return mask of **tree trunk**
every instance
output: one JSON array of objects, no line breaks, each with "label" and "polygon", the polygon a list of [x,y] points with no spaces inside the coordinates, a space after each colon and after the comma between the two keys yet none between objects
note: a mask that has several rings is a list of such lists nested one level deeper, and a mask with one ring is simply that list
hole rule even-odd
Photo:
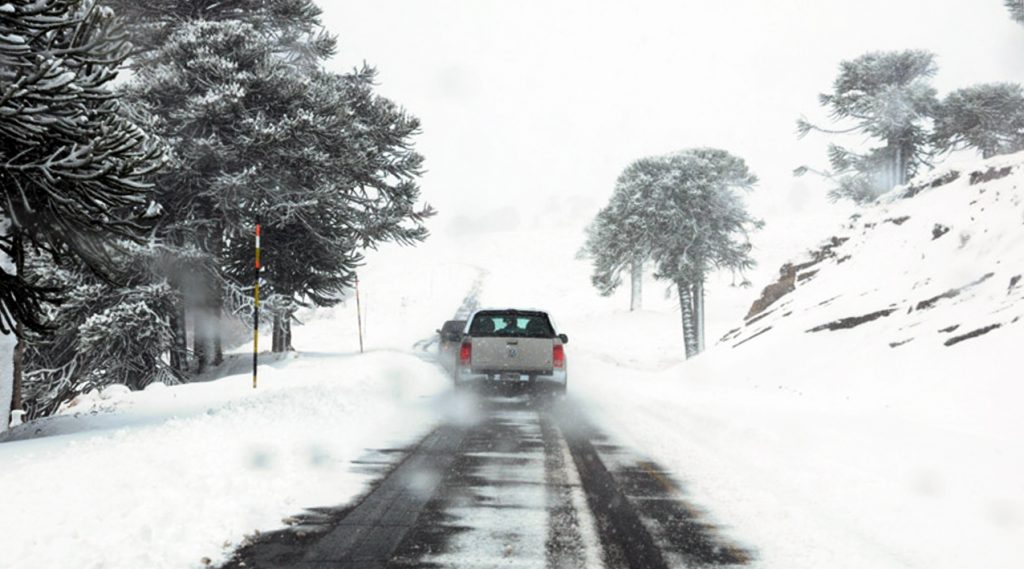
[{"label": "tree trunk", "polygon": [[213,289],[214,298],[212,299],[213,305],[213,313],[211,319],[212,328],[211,332],[213,345],[212,364],[216,366],[220,365],[224,361],[223,352],[222,322],[223,306],[223,286],[219,282]]},{"label": "tree trunk", "polygon": [[294,348],[292,344],[292,334],[291,319],[290,315],[285,317],[283,321],[284,327],[284,342],[283,351],[294,351]]},{"label": "tree trunk", "polygon": [[209,352],[208,348],[209,344],[209,316],[204,307],[200,306],[199,310],[195,311],[194,320],[193,343],[193,352],[196,363],[196,369],[197,373],[202,373],[206,368],[209,361]]},{"label": "tree trunk", "polygon": [[[0,432],[6,431],[10,423],[13,396],[14,392],[14,357],[17,341],[14,330],[10,330],[5,334],[0,334]],[[4,251],[0,249],[0,270],[12,276],[18,276],[17,265],[14,259]],[[1,220],[0,225],[0,234],[9,235],[12,231],[10,220]]]},{"label": "tree trunk", "polygon": [[630,311],[637,311],[642,309],[642,289],[643,267],[643,263],[642,259],[634,258],[631,264],[631,296]]},{"label": "tree trunk", "polygon": [[698,353],[702,353],[705,349],[705,315],[704,292],[704,287],[703,276],[694,285],[695,324],[697,335],[697,343]]},{"label": "tree trunk", "polygon": [[[25,351],[24,328],[23,323],[17,322],[15,331],[17,337],[12,359],[12,380],[11,411],[23,410],[23,395],[24,355]],[[24,274],[24,252],[22,239],[20,233],[16,231],[12,243],[16,273],[19,277]]]},{"label": "tree trunk", "polygon": [[883,194],[897,184],[899,165],[899,157],[898,142],[893,138],[889,138],[886,143],[887,159],[885,169],[885,178],[883,181],[883,187],[879,189]]},{"label": "tree trunk", "polygon": [[696,331],[693,296],[691,285],[681,280],[677,280],[676,283],[680,302],[683,332],[686,357],[688,359],[697,355],[698,351],[697,333]]},{"label": "tree trunk", "polygon": [[[13,333],[0,334],[0,432],[6,431],[10,423],[13,392],[13,380],[14,376],[13,369],[15,347],[17,341]],[[6,256],[0,252],[0,257]]]},{"label": "tree trunk", "polygon": [[186,310],[184,302],[184,294],[175,304],[170,315],[170,324],[173,336],[170,357],[170,363],[171,367],[175,372],[184,373],[188,371],[187,340],[186,315]]},{"label": "tree trunk", "polygon": [[13,355],[13,379],[11,405],[11,411],[24,410],[23,394],[24,356],[25,351],[24,328],[20,321],[17,325],[17,341]]},{"label": "tree trunk", "polygon": [[897,143],[896,150],[897,180],[895,186],[904,184],[906,180],[906,168],[904,164],[904,161],[902,144]]},{"label": "tree trunk", "polygon": [[280,314],[275,313],[273,317],[272,340],[272,353],[278,353],[283,351],[284,340],[283,335],[284,337]]}]

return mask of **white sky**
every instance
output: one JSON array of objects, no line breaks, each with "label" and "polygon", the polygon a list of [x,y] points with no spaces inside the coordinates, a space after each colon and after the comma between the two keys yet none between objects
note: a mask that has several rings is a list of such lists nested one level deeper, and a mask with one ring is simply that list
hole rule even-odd
[{"label": "white sky", "polygon": [[840,61],[873,50],[924,48],[937,53],[940,70],[934,82],[941,93],[976,82],[1024,80],[1024,28],[1010,20],[1001,0],[814,0],[656,1],[322,0],[327,28],[339,36],[340,49],[333,66],[344,71],[365,61],[379,68],[380,91],[423,120],[423,133],[416,142],[428,170],[421,183],[424,198],[443,213],[431,226],[436,233],[449,232],[471,219],[496,227],[585,221],[607,200],[619,172],[635,158],[697,146],[718,146],[745,158],[762,181],[752,200],[785,209],[808,197],[813,180],[794,180],[791,169],[803,163],[824,165],[826,138],[812,136],[798,142],[793,129],[798,116],[822,117],[815,97],[830,87]]}]

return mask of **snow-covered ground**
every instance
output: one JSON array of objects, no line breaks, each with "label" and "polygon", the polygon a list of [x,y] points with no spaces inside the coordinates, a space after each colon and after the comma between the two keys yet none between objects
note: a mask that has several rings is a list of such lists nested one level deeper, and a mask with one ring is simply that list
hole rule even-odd
[{"label": "snow-covered ground", "polygon": [[361,356],[304,354],[261,369],[260,388],[253,391],[248,373],[212,382],[171,387],[155,384],[145,391],[128,394],[111,388],[94,398],[87,398],[64,415],[26,428],[54,433],[44,437],[0,444],[0,488],[4,497],[0,528],[0,567],[197,568],[204,556],[216,561],[237,546],[246,534],[282,527],[282,519],[310,506],[342,504],[363,490],[370,479],[352,470],[348,464],[371,448],[408,444],[423,434],[444,406],[440,395],[447,383],[434,365],[409,354],[378,352]]},{"label": "snow-covered ground", "polygon": [[[284,527],[284,519],[308,507],[342,505],[363,493],[372,479],[349,464],[374,448],[392,448],[414,443],[440,421],[460,410],[450,396],[450,381],[422,350],[412,347],[452,315],[481,273],[476,267],[427,259],[411,249],[398,249],[360,274],[366,353],[361,355],[354,299],[334,309],[301,311],[293,340],[301,352],[282,358],[262,357],[258,390],[252,388],[250,343],[233,350],[224,371],[232,375],[212,381],[176,386],[155,385],[134,394],[116,386],[80,397],[60,415],[21,426],[7,433],[0,447],[0,495],[4,496],[0,526],[0,568],[30,565],[41,567],[173,568],[202,566],[201,560],[222,561],[248,534]],[[269,347],[269,336],[259,343]]]},{"label": "snow-covered ground", "polygon": [[[730,336],[696,359],[684,362],[677,304],[660,282],[646,281],[645,311],[628,313],[628,290],[603,299],[589,285],[589,265],[574,256],[582,241],[582,221],[562,227],[434,238],[416,249],[389,247],[371,254],[361,276],[367,354],[359,355],[354,303],[303,313],[294,338],[299,355],[263,366],[260,389],[252,390],[247,372],[206,383],[86,397],[58,417],[20,427],[0,448],[0,488],[5,499],[0,524],[0,567],[197,567],[204,556],[218,561],[248,533],[281,527],[283,517],[310,506],[346,503],[369,482],[346,465],[370,448],[407,444],[451,412],[447,379],[413,346],[449,318],[478,280],[483,305],[537,306],[551,310],[561,330],[569,335],[570,396],[612,437],[674,471],[693,502],[703,506],[727,536],[758,552],[757,566],[786,569],[831,567],[1014,568],[1024,566],[1024,425],[1016,348],[1024,341],[1022,282],[1010,287],[1011,278],[1024,272],[1024,168],[998,178],[1002,168],[1024,163],[1024,154],[956,169],[957,180],[859,211],[810,203],[787,215],[762,191],[752,201],[770,224],[754,241],[762,266],[750,276],[757,289],[733,288],[727,275],[709,283],[709,339]],[[848,237],[803,280],[756,321],[742,322],[751,303],[790,258],[799,264],[823,239]],[[893,308],[891,314],[850,328],[807,332],[814,327]],[[951,338],[998,323],[989,333],[946,346]],[[936,223],[950,230],[935,239]]]}]

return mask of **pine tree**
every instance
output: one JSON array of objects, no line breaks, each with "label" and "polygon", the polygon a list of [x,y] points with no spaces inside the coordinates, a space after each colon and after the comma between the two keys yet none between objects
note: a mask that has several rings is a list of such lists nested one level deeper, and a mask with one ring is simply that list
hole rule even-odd
[{"label": "pine tree", "polygon": [[[118,239],[137,240],[148,201],[146,176],[160,166],[159,150],[146,133],[128,118],[116,95],[108,87],[131,48],[111,11],[86,0],[20,0],[0,5],[0,217],[0,250],[0,331],[8,335],[21,326],[37,330],[43,325],[44,302],[57,291],[29,284],[20,272],[27,249],[43,251],[58,259],[77,258],[92,271],[110,279],[117,278]],[[0,428],[7,426],[7,399],[0,396]],[[9,368],[1,365],[0,387],[12,384]],[[10,351],[5,350],[1,357],[10,362]]]},{"label": "pine tree", "polygon": [[936,115],[933,134],[933,143],[939,149],[946,152],[968,148],[975,148],[986,158],[999,154],[1016,152],[1024,149],[1024,88],[1015,83],[994,83],[977,85],[957,90],[947,95],[938,108]]},{"label": "pine tree", "polygon": [[761,227],[762,223],[749,215],[737,190],[748,190],[758,182],[744,161],[723,150],[708,148],[696,148],[653,159],[642,166],[651,181],[649,203],[651,234],[655,236],[650,253],[657,266],[656,278],[670,280],[675,284],[680,301],[687,358],[704,351],[705,310],[704,305],[704,284],[710,271],[726,269],[739,274],[755,265],[750,255],[749,231]]},{"label": "pine tree", "polygon": [[1020,24],[1024,24],[1024,0],[1004,0],[1005,5],[1009,11],[1012,18]]},{"label": "pine tree", "polygon": [[[658,267],[654,277],[671,281],[676,287],[680,303],[686,356],[692,357],[704,350],[704,282],[711,271],[725,269],[740,273],[753,266],[747,233],[763,224],[748,214],[736,190],[750,189],[758,180],[749,171],[744,161],[722,150],[706,148],[696,148],[668,155],[640,159],[628,166],[619,177],[613,198],[589,228],[587,250],[594,254],[595,271],[592,280],[599,291],[613,290],[620,282],[619,275],[628,263],[630,255],[639,253],[652,259]],[[625,240],[619,230],[628,226],[634,239]]]},{"label": "pine tree", "polygon": [[131,276],[121,283],[112,283],[96,277],[79,262],[68,260],[57,263],[47,254],[30,254],[26,260],[25,278],[34,285],[66,291],[64,303],[44,311],[48,333],[26,332],[25,409],[30,419],[52,413],[64,402],[85,391],[117,382],[137,390],[153,382],[176,383],[182,379],[164,360],[164,354],[173,353],[170,314],[176,299],[174,290],[155,273],[166,253],[148,243],[141,244],[125,243],[121,272]]},{"label": "pine tree", "polygon": [[[158,195],[167,211],[161,231],[174,245],[191,245],[208,255],[195,274],[210,277],[177,282],[197,323],[194,346],[199,366],[217,362],[218,331],[203,324],[218,320],[226,298],[241,298],[240,291],[252,283],[251,233],[258,217],[265,230],[265,293],[279,295],[276,331],[289,335],[292,310],[307,301],[320,306],[340,301],[360,258],[356,251],[384,241],[415,242],[427,236],[422,222],[433,210],[418,207],[419,190],[415,182],[423,160],[411,147],[420,124],[395,104],[373,93],[374,70],[366,68],[342,75],[322,71],[320,64],[334,48],[319,35],[307,34],[312,50],[297,58],[292,44],[282,52],[279,36],[246,21],[226,20],[181,22],[163,45],[140,57],[146,60],[130,90],[132,97],[153,119],[153,130],[165,137],[172,150],[172,165],[158,183]],[[278,337],[273,344],[278,347],[289,345]]]},{"label": "pine tree", "polygon": [[[322,28],[321,17],[322,11],[313,0],[145,0],[103,0],[104,4],[111,6],[124,19],[133,23],[128,31],[137,51],[146,52],[160,48],[182,24],[196,21],[245,23],[261,34],[274,39],[275,51],[288,54],[289,58],[304,57],[315,60],[324,49],[333,50],[336,40]],[[147,60],[143,57],[135,60],[133,66],[144,66]]]},{"label": "pine tree", "polygon": [[621,273],[629,269],[631,284],[630,311],[641,309],[643,265],[649,255],[648,246],[650,240],[644,211],[642,211],[637,184],[643,181],[622,174],[617,181],[616,188],[608,205],[601,210],[587,229],[587,237],[581,255],[592,259],[593,269],[591,282],[604,297],[612,294],[621,284]]},{"label": "pine tree", "polygon": [[[180,22],[159,48],[137,58],[147,64],[141,68],[129,89],[128,97],[152,118],[151,130],[164,138],[171,150],[169,167],[157,182],[157,196],[165,211],[159,233],[171,246],[198,251],[205,255],[193,258],[192,270],[169,276],[195,318],[194,352],[199,372],[209,364],[218,364],[221,352],[219,322],[223,307],[225,281],[221,265],[228,239],[233,237],[231,229],[252,218],[255,193],[266,192],[282,172],[273,170],[260,156],[247,153],[247,140],[273,139],[283,101],[301,94],[302,84],[296,80],[288,62],[275,56],[275,39],[258,31],[252,25],[234,20]],[[184,334],[179,321],[176,336]]]},{"label": "pine tree", "polygon": [[[842,62],[832,92],[819,95],[820,103],[829,109],[831,119],[841,125],[838,130],[820,128],[803,119],[798,120],[798,133],[802,137],[812,131],[834,134],[859,133],[883,142],[884,146],[861,153],[833,144],[828,148],[832,171],[825,174],[837,180],[839,186],[830,193],[834,199],[849,198],[859,202],[871,201],[894,186],[904,184],[926,161],[928,150],[927,122],[934,114],[937,106],[936,91],[928,82],[937,70],[933,54],[925,51],[908,50],[896,52],[872,52],[850,61]],[[796,170],[798,176],[809,170],[805,166]]]},{"label": "pine tree", "polygon": [[[245,153],[264,157],[267,164],[279,161],[278,171],[289,172],[289,177],[276,180],[274,189],[262,198],[273,215],[263,216],[266,243],[275,244],[265,250],[266,282],[264,291],[281,297],[274,304],[284,312],[275,314],[275,348],[289,349],[291,314],[300,305],[331,306],[342,300],[363,257],[357,252],[388,240],[410,245],[428,236],[422,222],[433,213],[429,207],[418,208],[419,189],[414,181],[421,169],[422,157],[412,149],[410,138],[418,133],[419,123],[391,102],[373,93],[375,73],[370,67],[345,75],[319,71],[297,96],[290,98],[294,107],[289,113],[303,124],[287,126],[279,138],[257,141]],[[235,240],[228,272],[237,283],[248,282],[251,272],[252,253],[247,240]],[[295,150],[283,154],[281,148]]]}]

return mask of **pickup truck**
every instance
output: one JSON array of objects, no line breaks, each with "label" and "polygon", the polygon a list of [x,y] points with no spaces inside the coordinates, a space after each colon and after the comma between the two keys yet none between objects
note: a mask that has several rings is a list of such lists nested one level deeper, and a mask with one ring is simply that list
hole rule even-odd
[{"label": "pickup truck", "polygon": [[568,336],[556,332],[547,313],[535,310],[507,309],[485,309],[474,312],[468,320],[464,331],[454,374],[457,387],[485,384],[506,385],[518,385],[532,389],[565,393],[567,384],[567,367],[565,346],[568,342]]}]

